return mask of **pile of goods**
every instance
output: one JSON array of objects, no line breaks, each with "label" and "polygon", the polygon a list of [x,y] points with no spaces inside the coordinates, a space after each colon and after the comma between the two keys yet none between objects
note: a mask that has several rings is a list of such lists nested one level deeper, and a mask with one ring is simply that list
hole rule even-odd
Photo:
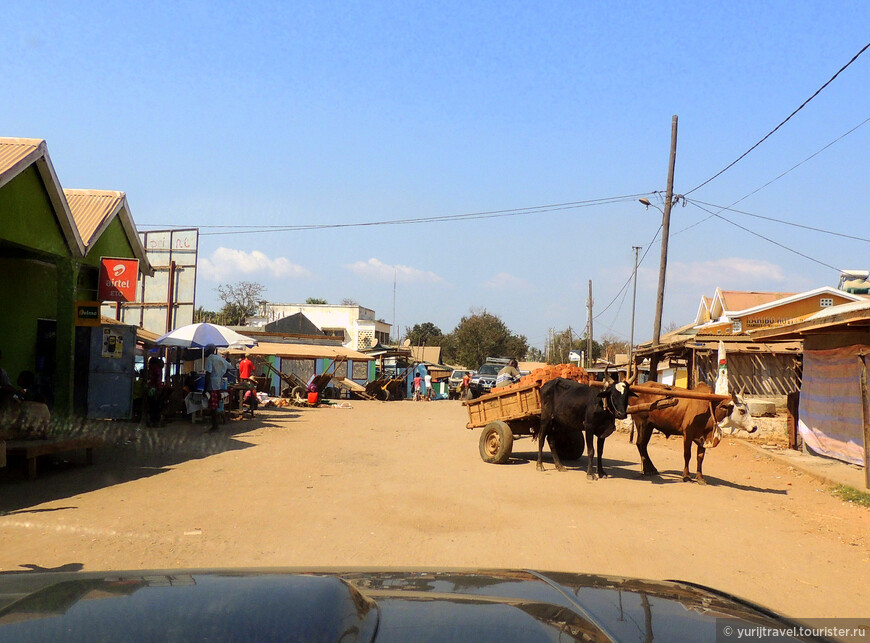
[{"label": "pile of goods", "polygon": [[533,370],[531,373],[522,377],[520,381],[509,386],[498,389],[493,389],[493,392],[508,390],[525,386],[533,383],[539,386],[550,380],[558,378],[563,378],[573,380],[582,383],[589,383],[593,378],[582,368],[573,364],[559,364],[557,365],[551,365]]}]

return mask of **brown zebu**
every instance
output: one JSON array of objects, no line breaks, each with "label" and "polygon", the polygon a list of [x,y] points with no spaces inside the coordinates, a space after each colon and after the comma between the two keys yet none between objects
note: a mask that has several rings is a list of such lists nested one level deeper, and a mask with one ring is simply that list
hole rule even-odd
[{"label": "brown zebu", "polygon": [[[753,434],[757,429],[742,396],[733,393],[730,401],[714,402],[679,397],[677,404],[669,407],[632,413],[632,420],[637,433],[637,447],[641,459],[642,475],[657,475],[658,471],[652,463],[647,449],[653,428],[669,436],[682,434],[684,439],[684,462],[683,481],[690,481],[689,466],[693,443],[697,445],[697,483],[706,484],[701,470],[707,444],[714,446],[719,443],[716,429],[744,430]],[[632,390],[638,395],[637,404],[649,403],[661,398],[661,396],[643,392],[643,388],[670,388],[651,381],[641,387],[636,387]],[[713,393],[708,384],[699,383],[693,390],[700,393]]]}]

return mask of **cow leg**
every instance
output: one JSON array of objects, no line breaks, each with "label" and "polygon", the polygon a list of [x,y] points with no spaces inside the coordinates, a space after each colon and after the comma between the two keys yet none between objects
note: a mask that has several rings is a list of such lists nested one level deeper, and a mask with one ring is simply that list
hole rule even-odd
[{"label": "cow leg", "polygon": [[[587,473],[587,480],[596,480],[598,476],[593,472],[594,450],[594,436],[591,430],[586,429],[586,444],[588,460]],[[600,441],[599,446],[600,448]]]},{"label": "cow leg", "polygon": [[599,478],[605,478],[610,476],[604,471],[603,466],[602,457],[603,459],[603,449],[605,438],[603,437],[598,437],[597,444],[598,449],[597,458],[597,470]]},{"label": "cow leg", "polygon": [[648,444],[651,438],[652,426],[647,422],[641,422],[636,425],[637,429],[637,435],[636,444],[641,460],[642,471],[640,476],[655,475],[659,473],[651,461],[648,451]]},{"label": "cow leg", "polygon": [[552,418],[542,412],[539,431],[537,436],[538,446],[538,454],[536,468],[539,471],[545,471],[542,460],[542,450],[545,439],[549,440],[552,422]]},{"label": "cow leg", "polygon": [[686,482],[690,481],[689,464],[691,459],[692,451],[692,446],[693,442],[686,436],[684,436],[684,464],[683,481]]},{"label": "cow leg", "polygon": [[703,477],[702,472],[702,464],[704,459],[706,448],[701,444],[697,444],[697,473],[696,480],[698,484],[707,485],[706,481]]},{"label": "cow leg", "polygon": [[[547,438],[548,443],[553,460],[557,470],[560,471],[566,471],[566,468],[562,464],[557,453],[552,435],[551,433]],[[539,452],[540,455],[540,449]]]}]

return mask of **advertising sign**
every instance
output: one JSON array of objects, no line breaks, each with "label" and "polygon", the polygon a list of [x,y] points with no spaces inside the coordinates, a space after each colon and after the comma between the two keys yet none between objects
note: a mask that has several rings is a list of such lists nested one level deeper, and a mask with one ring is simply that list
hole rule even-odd
[{"label": "advertising sign", "polygon": [[130,259],[102,257],[100,261],[100,269],[98,289],[98,297],[101,301],[124,302],[130,302],[135,300],[138,280],[138,259]]},{"label": "advertising sign", "polygon": [[75,305],[76,309],[76,313],[75,326],[99,326],[101,322],[100,317],[100,301],[77,301]]},{"label": "advertising sign", "polygon": [[119,329],[114,329],[110,327],[103,327],[102,344],[102,357],[106,358],[121,359],[123,354],[124,342],[123,332]]}]

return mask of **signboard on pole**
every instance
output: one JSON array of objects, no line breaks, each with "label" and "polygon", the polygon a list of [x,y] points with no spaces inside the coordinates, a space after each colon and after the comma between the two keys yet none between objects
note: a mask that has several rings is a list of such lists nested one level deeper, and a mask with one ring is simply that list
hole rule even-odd
[{"label": "signboard on pole", "polygon": [[[144,328],[160,335],[172,329],[192,323],[195,307],[195,291],[197,262],[198,229],[158,230],[138,233],[153,271],[153,276],[141,276],[136,300],[122,303],[119,318],[123,323]],[[116,315],[114,305],[106,304],[103,308],[103,315],[112,317]]]},{"label": "signboard on pole", "polygon": [[101,257],[98,288],[98,299],[102,301],[121,302],[135,301],[138,279],[139,263],[137,259]]},{"label": "signboard on pole", "polygon": [[75,326],[88,326],[93,327],[100,326],[101,322],[100,309],[101,305],[99,301],[76,301],[75,305],[76,309],[76,313]]}]

